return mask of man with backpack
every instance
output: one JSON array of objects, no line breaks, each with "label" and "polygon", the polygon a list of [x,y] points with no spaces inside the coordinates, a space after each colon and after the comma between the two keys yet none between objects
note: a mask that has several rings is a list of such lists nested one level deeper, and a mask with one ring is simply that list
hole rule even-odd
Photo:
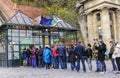
[{"label": "man with backpack", "polygon": [[37,53],[38,61],[38,67],[44,67],[43,56],[43,50],[42,46],[39,46],[38,55]]}]

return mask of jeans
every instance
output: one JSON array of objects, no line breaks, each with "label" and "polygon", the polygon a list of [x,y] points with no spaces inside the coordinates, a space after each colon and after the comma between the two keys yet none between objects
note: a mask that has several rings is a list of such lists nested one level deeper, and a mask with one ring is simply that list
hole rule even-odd
[{"label": "jeans", "polygon": [[90,71],[92,71],[92,63],[91,58],[87,58],[87,60],[88,66]]},{"label": "jeans", "polygon": [[75,62],[72,62],[71,65],[71,70],[75,70],[73,69],[77,66],[75,66]]},{"label": "jeans", "polygon": [[32,67],[36,67],[36,57],[32,57]]},{"label": "jeans", "polygon": [[61,69],[67,69],[66,57],[64,56],[59,56],[59,62],[61,66]]},{"label": "jeans", "polygon": [[117,66],[115,62],[115,58],[111,58],[111,62],[113,67],[113,71],[116,71],[117,70]]},{"label": "jeans", "polygon": [[101,68],[101,64],[97,57],[95,58],[96,64],[97,71],[98,70],[102,69]]},{"label": "jeans", "polygon": [[44,62],[42,58],[38,58],[38,66],[40,67],[44,67]]},{"label": "jeans", "polygon": [[80,60],[81,60],[84,73],[85,71],[86,73],[85,61],[84,56],[79,56],[76,62],[77,62],[76,69],[78,72],[80,69]]},{"label": "jeans", "polygon": [[105,61],[100,61],[101,65],[101,70],[100,68],[101,72],[105,72],[106,70],[106,66]]},{"label": "jeans", "polygon": [[58,56],[53,56],[52,60],[53,62],[53,68],[59,68],[59,61],[57,60],[59,60]]},{"label": "jeans", "polygon": [[26,58],[27,64],[27,66],[30,66],[30,58]]}]

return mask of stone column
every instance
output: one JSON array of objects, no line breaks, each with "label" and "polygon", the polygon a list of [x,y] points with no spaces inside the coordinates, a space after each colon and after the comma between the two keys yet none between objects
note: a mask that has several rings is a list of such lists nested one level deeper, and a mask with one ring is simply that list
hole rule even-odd
[{"label": "stone column", "polygon": [[86,31],[87,24],[86,19],[86,15],[81,15],[79,19],[79,23],[82,36],[84,40],[84,44],[87,45],[88,41],[87,36],[87,29]]},{"label": "stone column", "polygon": [[94,29],[93,24],[93,17],[92,13],[89,13],[87,16],[87,20],[88,32],[88,43],[93,44],[94,32],[93,27]]},{"label": "stone column", "polygon": [[103,35],[103,40],[106,44],[108,49],[110,48],[109,43],[109,42],[111,39],[110,25],[109,11],[109,9],[107,8],[102,8],[102,13],[101,14],[102,18],[101,16],[102,20],[101,18],[101,24]]},{"label": "stone column", "polygon": [[114,35],[114,40],[117,41],[117,22],[116,24],[117,20],[116,22],[116,16],[114,11],[113,14],[113,23]]},{"label": "stone column", "polygon": [[119,31],[117,33],[117,37],[116,41],[119,41],[120,44],[120,34],[119,36],[120,30],[120,10],[118,10],[116,11],[116,15],[117,27],[116,25],[117,30],[115,31]]},{"label": "stone column", "polygon": [[96,17],[96,14],[94,12],[93,17],[93,26],[94,34],[94,38],[98,39],[98,29]]}]

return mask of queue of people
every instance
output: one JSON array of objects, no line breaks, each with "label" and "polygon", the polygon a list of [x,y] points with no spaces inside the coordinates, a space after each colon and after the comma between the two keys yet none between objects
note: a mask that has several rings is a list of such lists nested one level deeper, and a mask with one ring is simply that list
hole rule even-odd
[{"label": "queue of people", "polygon": [[75,71],[79,72],[81,68],[82,65],[83,71],[84,72],[86,72],[86,66],[88,66],[88,71],[91,72],[93,67],[92,66],[92,60],[95,59],[96,65],[96,71],[94,72],[106,73],[107,69],[106,71],[105,57],[108,56],[110,57],[111,63],[113,67],[113,71],[118,71],[117,74],[120,74],[120,52],[119,54],[120,45],[116,42],[110,41],[110,47],[111,45],[110,51],[107,55],[106,53],[108,50],[107,51],[107,46],[103,41],[99,41],[96,39],[92,39],[94,40],[94,44],[92,47],[91,44],[87,44],[86,48],[82,43],[80,40],[76,45],[70,45],[66,47],[63,43],[56,44],[52,47],[51,47],[48,45],[44,46],[46,47],[44,49],[41,45],[39,48],[39,49],[33,46],[28,49],[25,48],[23,51],[22,55],[23,59],[23,65],[26,66],[32,66],[33,68],[38,67],[49,69],[52,67],[52,68],[57,69],[62,68],[60,69],[66,70],[67,68],[67,63],[70,62],[71,64],[71,71],[77,70]]}]

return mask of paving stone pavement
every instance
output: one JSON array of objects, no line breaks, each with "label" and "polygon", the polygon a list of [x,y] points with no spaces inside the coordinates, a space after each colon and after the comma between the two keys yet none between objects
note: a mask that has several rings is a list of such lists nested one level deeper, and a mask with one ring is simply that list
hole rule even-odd
[{"label": "paving stone pavement", "polygon": [[98,73],[94,72],[95,70],[95,62],[93,62],[93,70],[92,72],[88,72],[88,68],[87,67],[87,72],[85,73],[81,71],[83,70],[78,71],[80,72],[75,71],[71,71],[70,68],[70,64],[68,64],[68,69],[66,70],[56,69],[50,68],[52,69],[47,70],[44,68],[38,68],[26,67],[22,67],[6,68],[0,67],[0,78],[120,78],[120,75],[118,74],[114,74],[116,73],[112,72],[112,68],[111,63],[110,61],[106,61],[107,71],[107,73],[103,74]]}]

